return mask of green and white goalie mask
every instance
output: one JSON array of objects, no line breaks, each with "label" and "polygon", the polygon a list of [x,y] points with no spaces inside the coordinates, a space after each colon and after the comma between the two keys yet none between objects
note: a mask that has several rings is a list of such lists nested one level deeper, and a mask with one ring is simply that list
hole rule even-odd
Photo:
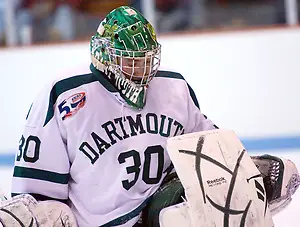
[{"label": "green and white goalie mask", "polygon": [[100,24],[95,35],[91,39],[90,47],[92,63],[95,68],[105,73],[129,105],[137,109],[143,108],[145,104],[146,90],[150,81],[155,75],[160,65],[161,45],[157,42],[156,35],[152,26],[138,11],[133,8],[126,6],[122,6],[110,12],[104,20]]}]

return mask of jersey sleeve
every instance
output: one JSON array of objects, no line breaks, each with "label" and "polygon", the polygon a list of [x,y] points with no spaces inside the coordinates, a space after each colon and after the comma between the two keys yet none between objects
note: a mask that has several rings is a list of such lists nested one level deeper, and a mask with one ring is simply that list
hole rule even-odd
[{"label": "jersey sleeve", "polygon": [[186,129],[185,133],[190,133],[194,132],[210,130],[217,129],[218,127],[205,115],[201,112],[199,104],[195,94],[193,90],[189,84],[187,82],[188,98],[188,126]]},{"label": "jersey sleeve", "polygon": [[63,134],[64,134],[63,128],[59,126],[58,118],[56,117],[54,108],[53,97],[56,94],[51,85],[40,93],[32,104],[26,118],[26,121],[23,133],[19,142],[19,150],[16,155],[12,183],[12,196],[19,194],[26,193],[33,195],[37,200],[54,199],[64,201],[68,198],[68,184],[70,163]]}]

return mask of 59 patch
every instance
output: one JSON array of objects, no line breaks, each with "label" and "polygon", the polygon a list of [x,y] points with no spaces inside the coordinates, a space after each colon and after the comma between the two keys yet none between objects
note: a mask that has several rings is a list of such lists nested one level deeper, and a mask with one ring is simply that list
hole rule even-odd
[{"label": "59 patch", "polygon": [[69,117],[73,116],[85,105],[86,101],[86,96],[85,92],[79,92],[77,93],[72,95],[68,98],[62,101],[58,106],[59,111],[62,117],[62,120],[64,120]]}]

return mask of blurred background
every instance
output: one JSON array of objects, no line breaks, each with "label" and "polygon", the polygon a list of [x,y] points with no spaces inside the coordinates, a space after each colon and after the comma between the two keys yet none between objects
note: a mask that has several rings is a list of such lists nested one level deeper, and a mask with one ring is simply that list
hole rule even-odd
[{"label": "blurred background", "polygon": [[5,46],[28,45],[37,43],[82,40],[88,39],[95,32],[98,25],[108,12],[117,7],[123,5],[131,5],[143,13],[154,26],[158,34],[170,33],[181,31],[201,31],[218,29],[233,29],[257,26],[284,25],[296,25],[298,22],[298,0],[130,0],[18,0],[0,0],[0,42],[1,46]]}]

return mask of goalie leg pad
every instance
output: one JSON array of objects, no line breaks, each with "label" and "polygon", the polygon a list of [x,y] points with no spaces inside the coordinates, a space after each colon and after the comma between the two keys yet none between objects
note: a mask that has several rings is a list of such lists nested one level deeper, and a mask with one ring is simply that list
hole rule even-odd
[{"label": "goalie leg pad", "polygon": [[169,138],[167,144],[167,150],[180,180],[184,188],[187,201],[187,209],[192,227],[199,226],[243,226],[247,227],[254,226],[269,227],[274,225],[268,208],[266,194],[262,176],[256,167],[240,141],[233,131],[217,129],[217,130],[207,131],[195,133]]},{"label": "goalie leg pad", "polygon": [[186,202],[182,202],[184,203],[181,203],[162,209],[159,215],[159,219],[160,227],[173,227],[177,226],[192,227],[190,218],[189,217],[188,209],[188,205]]}]

